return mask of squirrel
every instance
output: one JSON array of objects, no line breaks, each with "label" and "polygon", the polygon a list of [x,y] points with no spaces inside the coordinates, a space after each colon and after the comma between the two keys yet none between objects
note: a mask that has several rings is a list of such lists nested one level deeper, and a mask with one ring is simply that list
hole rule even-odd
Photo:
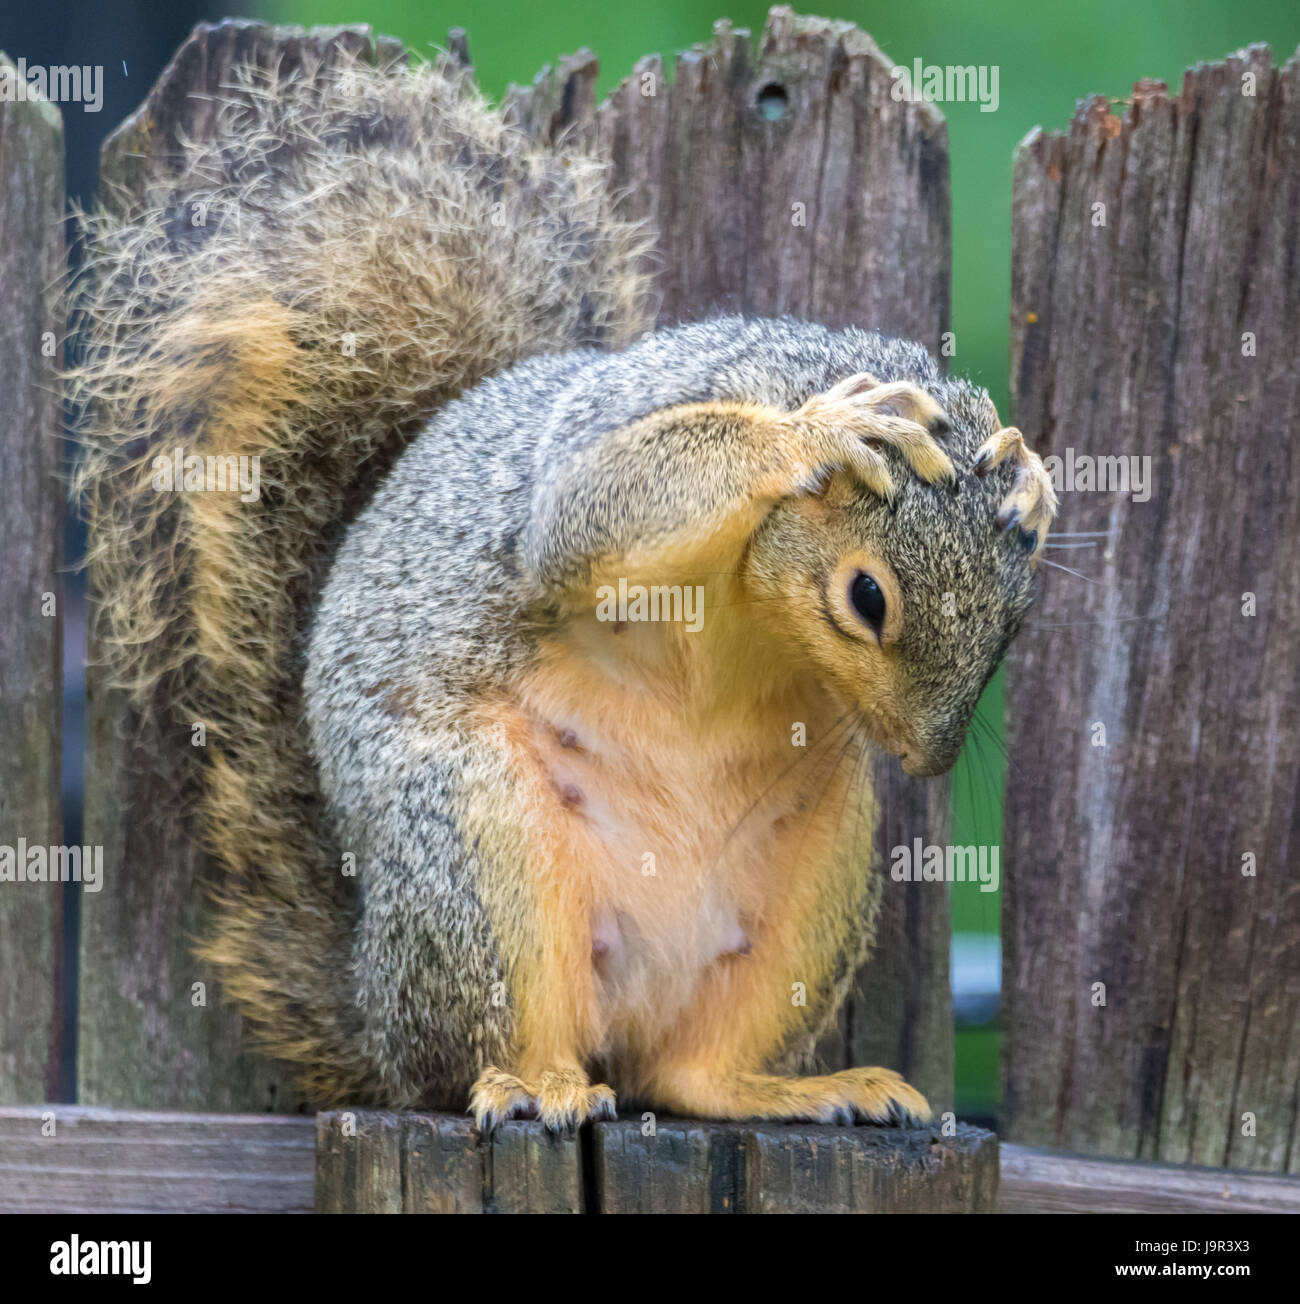
[{"label": "squirrel", "polygon": [[[141,719],[208,730],[196,781],[199,828],[220,869],[213,930],[198,945],[267,1051],[291,1063],[315,1102],[467,1107],[484,1130],[509,1117],[537,1117],[554,1130],[613,1115],[616,1099],[708,1118],[897,1123],[928,1118],[928,1102],[893,1070],[871,1067],[795,1076],[869,948],[881,880],[871,860],[876,809],[867,761],[881,748],[918,776],[952,766],[978,699],[1023,619],[1056,497],[1040,461],[977,385],[945,374],[922,346],[857,329],[726,315],[654,331],[645,230],[617,217],[598,156],[531,143],[451,62],[370,64],[337,52],[289,74],[243,69],[210,134],[181,143],[168,171],[82,215],[86,273],[76,292],[82,354],[67,378],[84,448],[79,471],[101,643]],[[230,465],[257,458],[259,492],[183,491],[158,479],[166,464]]]}]

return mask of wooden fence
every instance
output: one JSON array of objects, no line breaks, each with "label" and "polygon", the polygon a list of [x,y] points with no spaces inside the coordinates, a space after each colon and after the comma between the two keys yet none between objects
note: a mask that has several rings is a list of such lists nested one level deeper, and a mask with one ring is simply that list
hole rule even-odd
[{"label": "wooden fence", "polygon": [[1067,493],[1061,530],[1099,535],[1095,548],[1064,553],[1092,582],[1051,571],[1033,626],[1012,655],[1008,687],[1011,756],[1006,809],[1004,1134],[1029,1144],[1274,1172],[1300,1173],[1297,1103],[1300,1074],[1300,578],[1300,291],[1296,215],[1300,210],[1300,58],[1276,70],[1263,47],[1188,74],[1180,97],[1156,83],[1140,83],[1122,120],[1097,99],[1082,106],[1065,137],[1030,136],[1018,153],[1013,196],[1013,415],[1044,451],[1071,459],[1121,457],[1150,473],[1143,493]]},{"label": "wooden fence", "polygon": [[[54,107],[40,102],[0,103],[0,310],[0,454],[8,488],[0,498],[0,840],[13,847],[20,836],[37,845],[60,845],[62,541],[63,495],[60,485],[60,418],[56,379],[64,328],[45,289],[57,279],[65,258],[63,238],[64,181],[62,121]],[[57,890],[0,883],[0,947],[8,972],[0,987],[0,1100],[35,1100],[55,1095],[58,1088],[62,986],[62,896]]]},{"label": "wooden fence", "polygon": [[[1279,71],[1258,50],[1191,74],[1181,98],[1143,83],[1123,119],[1093,100],[1061,138],[1034,134],[1020,147],[1014,187],[1013,416],[1040,450],[1070,459],[1149,457],[1151,493],[1066,491],[1059,527],[1098,544],[1061,555],[1090,579],[1049,571],[1042,602],[1012,654],[1004,907],[1005,1103],[1003,1208],[1300,1207],[1296,1130],[1300,1045],[1300,886],[1288,863],[1297,827],[1300,469],[1287,436],[1300,418],[1297,62]],[[77,1105],[52,1105],[62,1039],[60,893],[32,884],[0,883],[0,939],[12,977],[0,996],[0,1208],[568,1209],[996,1209],[999,1147],[989,1133],[961,1127],[916,1133],[743,1126],[621,1119],[560,1141],[515,1123],[485,1143],[461,1119],[376,1113],[321,1114],[314,1133],[285,1071],[245,1047],[239,1021],[189,950],[203,926],[207,865],[177,808],[183,737],[143,728],[91,664],[84,843],[104,847],[105,890],[81,896]],[[517,122],[547,144],[573,133],[607,151],[624,212],[653,223],[663,323],[728,309],[867,325],[938,347],[949,320],[950,230],[946,126],[932,105],[894,99],[889,62],[860,30],[775,8],[758,47],[724,22],[709,45],[678,57],[671,78],[652,56],[598,106],[593,57],[575,55],[508,97]],[[0,103],[0,163],[17,182],[0,196],[0,442],[14,491],[1,496],[0,753],[0,843],[59,843],[59,409],[53,397],[53,282],[63,261],[60,119],[49,105]],[[953,1098],[948,896],[939,884],[886,884],[879,945],[821,1053],[829,1066],[892,1064],[946,1111]],[[397,49],[363,28],[298,31],[233,21],[195,29],[140,109],[103,146],[102,180],[131,189],[167,171],[179,134],[202,135],[236,62],[291,72],[312,54]],[[878,841],[947,843],[947,783],[906,781]]]}]

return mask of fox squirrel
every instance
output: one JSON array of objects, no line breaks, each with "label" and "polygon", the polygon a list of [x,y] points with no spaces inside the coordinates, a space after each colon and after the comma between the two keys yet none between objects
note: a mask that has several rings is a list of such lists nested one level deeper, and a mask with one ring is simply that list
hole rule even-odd
[{"label": "fox squirrel", "polygon": [[[208,139],[186,142],[171,172],[83,217],[88,275],[79,292],[84,353],[69,382],[83,425],[92,579],[116,676],[143,715],[208,727],[197,802],[206,841],[223,866],[215,931],[200,948],[269,1050],[294,1064],[316,1101],[470,1107],[481,1127],[532,1114],[556,1128],[611,1114],[619,1097],[708,1117],[899,1122],[929,1113],[922,1095],[881,1067],[801,1078],[772,1072],[832,1018],[869,941],[880,882],[869,866],[875,813],[865,760],[874,746],[897,754],[911,774],[938,774],[954,762],[976,702],[1021,621],[1055,499],[1041,463],[974,384],[945,377],[920,345],[802,322],[723,317],[651,333],[643,233],[613,215],[597,159],[529,144],[445,61],[415,69],[342,60],[285,78],[247,71]],[[259,493],[168,492],[157,484],[159,458],[258,458]],[[627,594],[698,598],[698,620],[639,620]]]}]

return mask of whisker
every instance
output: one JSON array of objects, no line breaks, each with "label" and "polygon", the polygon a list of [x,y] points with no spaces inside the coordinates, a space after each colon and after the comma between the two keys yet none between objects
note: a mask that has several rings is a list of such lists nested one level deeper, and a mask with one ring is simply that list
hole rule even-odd
[{"label": "whisker", "polygon": [[1005,740],[1001,737],[990,723],[977,715],[972,721],[972,736],[977,743],[987,741],[991,746],[995,747],[1003,760],[1010,760],[1010,754]]},{"label": "whisker", "polygon": [[[844,813],[850,796],[858,789],[858,778],[864,758],[870,751],[869,746],[862,746],[854,758],[834,827],[833,836],[837,840],[832,846],[838,845],[839,831],[845,827]],[[864,729],[865,723],[860,713],[856,713],[858,717],[854,731],[850,733],[849,746],[866,739],[859,739],[857,729]],[[856,858],[856,830],[852,854]],[[858,808],[858,817],[860,821],[861,803],[859,799]],[[828,781],[828,787],[834,776],[834,771]]]},{"label": "whisker", "polygon": [[[859,738],[858,730],[862,726],[856,718],[849,729],[847,738],[839,750],[818,797],[807,817],[792,863],[799,864],[802,856],[804,845],[816,819],[817,814],[848,751]],[[843,817],[843,808],[847,801],[848,787],[842,804],[834,831],[838,831]]]},{"label": "whisker", "polygon": [[789,605],[789,599],[783,595],[768,597],[750,597],[731,602],[706,604],[704,611],[717,611],[763,604],[782,604]]},{"label": "whisker", "polygon": [[798,767],[808,761],[841,734],[841,727],[846,720],[850,721],[848,732],[852,732],[855,723],[849,719],[856,714],[855,708],[849,708],[829,726],[825,733],[808,749],[800,749],[794,760],[759,794],[731,828],[719,851],[717,860],[721,860],[732,840],[744,824],[776,787]]},{"label": "whisker", "polygon": [[[857,799],[851,855],[852,862],[855,866],[859,864],[863,812],[872,753],[870,746],[866,745],[860,751],[850,783],[857,795]],[[880,807],[880,799],[873,784],[871,796],[876,803],[876,819],[879,823]]]},{"label": "whisker", "polygon": [[1039,558],[1043,564],[1077,577],[1089,583],[1097,583],[1094,579],[1085,575],[1078,571],[1051,561],[1044,557]]},{"label": "whisker", "polygon": [[1032,621],[1025,626],[1025,630],[1058,630],[1085,627],[1106,628],[1113,624],[1143,621],[1156,621],[1166,619],[1168,612],[1160,612],[1147,615],[1137,615],[1118,617],[1102,617],[1092,620],[1047,623]]},{"label": "whisker", "polygon": [[[1012,771],[1019,777],[1023,777],[1023,769],[1012,754],[1004,738],[998,735],[991,724],[984,722],[981,732],[977,734],[977,749],[987,782],[990,805],[1002,809],[1005,793],[1005,776],[1008,769]],[[983,749],[991,745],[1003,763],[1004,768],[1001,776],[996,775],[987,755]]]}]

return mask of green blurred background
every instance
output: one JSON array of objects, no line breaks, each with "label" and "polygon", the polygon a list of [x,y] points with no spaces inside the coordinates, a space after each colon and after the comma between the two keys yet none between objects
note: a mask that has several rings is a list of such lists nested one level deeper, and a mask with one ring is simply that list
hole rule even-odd
[{"label": "green blurred background", "polygon": [[[1007,416],[1011,167],[1014,146],[1035,125],[1062,130],[1082,97],[1098,92],[1120,100],[1143,77],[1160,78],[1177,88],[1188,65],[1217,59],[1249,43],[1267,42],[1280,63],[1300,45],[1300,0],[1090,0],[1085,4],[1026,4],[1021,0],[931,0],[836,3],[817,0],[806,11],[852,21],[869,33],[895,64],[996,65],[1000,68],[998,111],[983,114],[976,103],[943,104],[950,137],[954,250],[952,325],[957,341],[952,366],[979,379]],[[709,38],[714,20],[724,17],[759,34],[769,5],[751,0],[665,0],[638,6],[576,0],[548,6],[527,0],[269,0],[251,10],[280,21],[310,24],[364,21],[427,54],[456,26],[465,27],[480,86],[496,98],[512,83],[528,82],[544,64],[586,45],[599,56],[602,94],[623,78],[641,55],[659,51],[665,57]],[[998,939],[1000,896],[970,884],[953,886],[953,976],[958,1012],[956,1105],[963,1116],[996,1118],[998,1034],[995,1011],[1000,972]],[[974,739],[953,775],[954,842],[999,845],[1004,766],[995,744]],[[980,712],[1002,734],[1003,677],[1000,672],[981,703]]]}]

